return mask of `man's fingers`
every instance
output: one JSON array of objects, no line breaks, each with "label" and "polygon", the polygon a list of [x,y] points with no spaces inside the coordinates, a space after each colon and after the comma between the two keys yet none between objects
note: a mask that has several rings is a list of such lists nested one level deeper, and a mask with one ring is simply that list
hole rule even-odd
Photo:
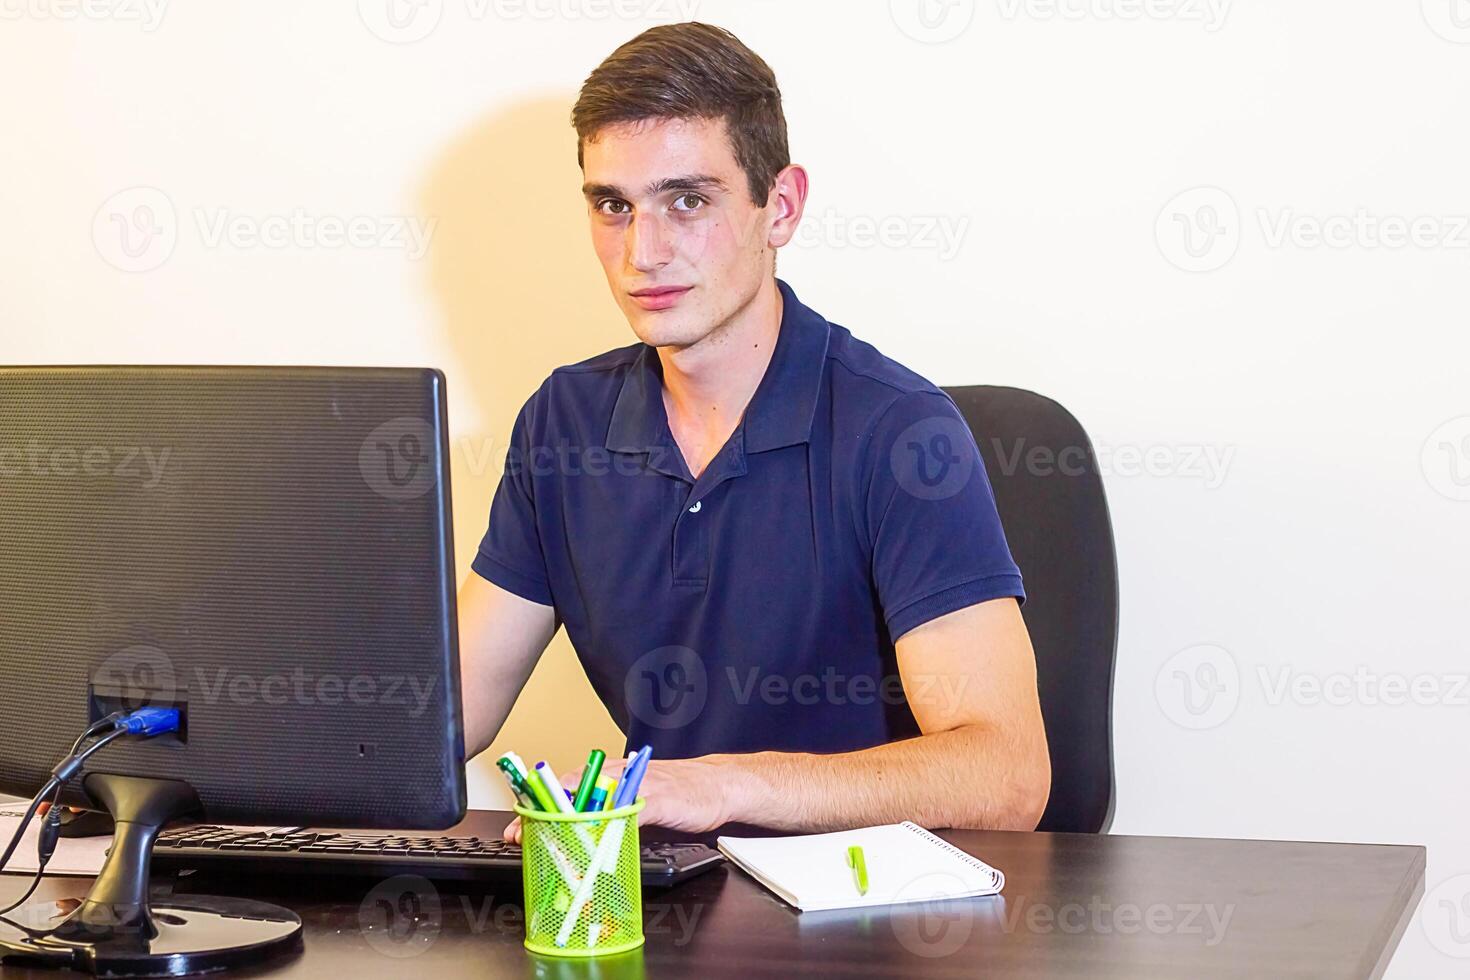
[{"label": "man's fingers", "polygon": [[506,826],[503,832],[503,837],[507,842],[516,844],[520,843],[521,820],[518,815]]},{"label": "man's fingers", "polygon": [[[51,803],[48,801],[42,801],[39,805],[36,812],[36,816],[44,816],[51,808]],[[68,806],[63,809],[76,813],[82,812],[82,808]]]}]

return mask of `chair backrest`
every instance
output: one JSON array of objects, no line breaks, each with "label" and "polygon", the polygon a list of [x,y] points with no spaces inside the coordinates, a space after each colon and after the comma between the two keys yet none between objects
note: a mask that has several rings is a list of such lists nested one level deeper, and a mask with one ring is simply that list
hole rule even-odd
[{"label": "chair backrest", "polygon": [[1051,796],[1038,830],[1095,833],[1105,831],[1111,822],[1114,798],[1111,727],[1111,703],[1118,628],[1118,580],[1112,526],[1093,446],[1079,422],[1057,402],[1027,390],[992,385],[946,388],[967,421],[981,451],[1012,554],[1022,572],[1027,598],[1022,610],[1036,653],[1040,699],[1047,732],[1052,768]]}]

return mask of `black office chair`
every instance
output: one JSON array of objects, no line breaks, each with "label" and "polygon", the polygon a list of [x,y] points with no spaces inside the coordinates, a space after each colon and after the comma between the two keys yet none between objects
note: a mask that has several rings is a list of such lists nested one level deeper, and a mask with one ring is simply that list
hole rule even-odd
[{"label": "black office chair", "polygon": [[1102,482],[1090,440],[1078,421],[1057,402],[1027,390],[992,385],[946,388],[964,416],[980,448],[1013,557],[1022,571],[1027,598],[1022,611],[1036,652],[1040,698],[1049,744],[1052,769],[1051,796],[1038,830],[1104,833],[1112,821],[1114,795],[1111,730],[1111,703],[1118,628],[1118,584],[1114,539]]}]

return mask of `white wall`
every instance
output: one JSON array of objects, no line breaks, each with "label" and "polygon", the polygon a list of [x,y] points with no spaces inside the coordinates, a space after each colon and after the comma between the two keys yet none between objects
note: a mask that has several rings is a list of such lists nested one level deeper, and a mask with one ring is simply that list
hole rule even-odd
[{"label": "white wall", "polygon": [[[1124,614],[1117,679],[1118,832],[1427,843],[1429,894],[1390,975],[1452,976],[1470,960],[1470,844],[1464,839],[1467,720],[1464,590],[1470,568],[1470,344],[1467,320],[1470,7],[1464,0],[1238,0],[927,0],[932,30],[915,17],[915,0],[859,4],[637,0],[421,0],[395,30],[382,3],[177,4],[146,0],[0,0],[0,359],[18,363],[145,362],[435,364],[451,376],[460,567],[474,553],[513,412],[550,368],[629,341],[588,248],[567,113],[581,79],[614,46],[654,22],[696,16],[731,28],[773,64],[784,91],[793,152],[813,173],[808,233],[782,256],[782,273],[810,305],[940,383],[1011,383],[1051,394],[1076,412],[1110,458],[1108,488],[1119,540]],[[571,766],[592,741],[618,742],[560,638],[502,741]],[[363,218],[372,244],[341,248],[319,235],[282,246],[240,237],[294,212],[314,220]],[[407,218],[434,224],[423,254],[376,237]],[[150,205],[157,234],[129,255],[114,220],[138,216]],[[478,767],[475,803],[500,803],[501,787]],[[555,727],[545,719],[555,699],[584,724]],[[1417,218],[1419,241],[1393,247],[1395,227]],[[1331,247],[1304,237],[1322,226],[1346,234]],[[1193,222],[1197,257],[1185,251],[1180,221]],[[1361,212],[1388,227],[1339,223]],[[215,237],[221,217],[244,230]]]}]

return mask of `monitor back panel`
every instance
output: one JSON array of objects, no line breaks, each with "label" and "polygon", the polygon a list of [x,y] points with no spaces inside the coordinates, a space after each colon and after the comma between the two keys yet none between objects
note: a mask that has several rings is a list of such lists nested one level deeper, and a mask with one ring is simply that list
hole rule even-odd
[{"label": "monitor back panel", "polygon": [[460,819],[465,803],[443,377],[433,370],[334,368],[0,368],[0,791],[33,794],[88,720],[110,706],[176,702],[185,712],[186,731],[149,742],[120,741],[96,755],[87,770],[185,779],[194,786],[211,821],[238,823],[307,823],[367,827],[444,827]]}]

